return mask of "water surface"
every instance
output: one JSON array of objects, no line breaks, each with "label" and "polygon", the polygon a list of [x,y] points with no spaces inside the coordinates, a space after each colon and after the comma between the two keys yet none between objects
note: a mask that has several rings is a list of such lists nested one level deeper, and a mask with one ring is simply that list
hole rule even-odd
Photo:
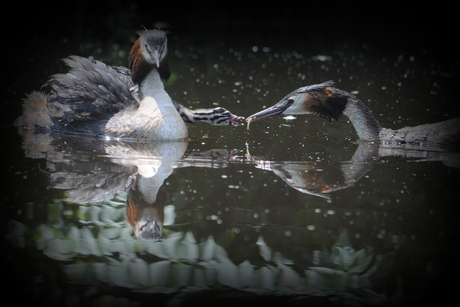
[{"label": "water surface", "polygon": [[[393,149],[358,141],[354,129],[345,117],[333,123],[311,116],[281,117],[241,127],[190,126],[189,142],[128,142],[53,134],[20,138],[13,128],[4,128],[1,133],[10,140],[5,161],[5,172],[8,176],[4,203],[6,242],[3,262],[9,269],[12,288],[33,302],[54,305],[122,304],[146,305],[152,302],[194,304],[197,300],[211,304],[227,299],[232,303],[253,299],[263,302],[376,305],[419,304],[427,299],[440,300],[450,296],[457,285],[458,202],[459,158],[458,153],[397,148]],[[384,127],[393,128],[438,121],[459,115],[458,107],[450,102],[453,69],[422,50],[416,54],[382,54],[366,46],[343,46],[315,54],[301,45],[295,48],[264,45],[219,43],[204,46],[173,37],[170,62],[173,78],[165,85],[172,98],[192,108],[222,106],[244,117],[275,103],[286,94],[298,87],[333,79],[339,88],[352,92],[369,106]],[[158,223],[150,230],[136,230],[143,216]],[[18,93],[12,98],[20,100],[26,93]],[[38,85],[47,78],[39,74]]]}]

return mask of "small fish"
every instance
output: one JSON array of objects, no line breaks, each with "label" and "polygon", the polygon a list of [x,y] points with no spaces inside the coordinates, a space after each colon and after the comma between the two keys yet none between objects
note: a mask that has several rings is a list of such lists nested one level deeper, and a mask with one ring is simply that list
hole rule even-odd
[{"label": "small fish", "polygon": [[254,121],[254,118],[251,116],[246,119],[247,125],[247,131],[249,131],[249,127],[251,122]]}]

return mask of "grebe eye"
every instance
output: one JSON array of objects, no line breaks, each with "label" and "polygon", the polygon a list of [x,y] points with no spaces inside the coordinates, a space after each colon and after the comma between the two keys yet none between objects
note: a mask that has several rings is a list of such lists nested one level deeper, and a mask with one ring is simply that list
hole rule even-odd
[{"label": "grebe eye", "polygon": [[293,105],[292,104],[294,103],[294,99],[290,98],[292,99],[288,99],[287,104]]}]

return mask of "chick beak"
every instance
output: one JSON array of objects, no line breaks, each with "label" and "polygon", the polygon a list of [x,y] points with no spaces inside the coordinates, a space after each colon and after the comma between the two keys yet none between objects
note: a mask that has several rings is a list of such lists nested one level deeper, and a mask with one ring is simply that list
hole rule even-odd
[{"label": "chick beak", "polygon": [[291,104],[287,103],[279,104],[278,102],[278,104],[249,116],[246,120],[249,123],[254,121],[258,121],[264,119],[274,116],[282,114],[285,110],[289,108]]}]

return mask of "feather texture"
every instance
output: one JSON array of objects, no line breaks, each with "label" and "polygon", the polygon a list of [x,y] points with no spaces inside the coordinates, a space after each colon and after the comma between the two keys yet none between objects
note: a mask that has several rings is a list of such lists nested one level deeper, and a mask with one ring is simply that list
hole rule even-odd
[{"label": "feather texture", "polygon": [[170,75],[167,59],[167,40],[165,32],[158,30],[147,30],[139,32],[138,38],[131,49],[128,61],[129,69],[124,67],[111,67],[101,62],[77,56],[70,56],[62,61],[69,67],[69,73],[52,75],[45,85],[49,90],[49,94],[34,91],[23,102],[23,115],[18,118],[15,123],[19,128],[27,130],[49,130],[83,134],[133,138],[182,139],[188,135],[184,122],[207,122],[214,125],[240,125],[236,121],[241,118],[222,108],[199,110],[197,115],[192,111],[173,101],[164,89],[162,78],[167,79]]},{"label": "feather texture", "polygon": [[125,109],[134,109],[138,107],[138,102],[129,91],[133,84],[130,77],[99,61],[92,61],[86,58],[75,56],[71,56],[63,60],[71,70],[66,74],[54,74],[46,84],[51,87],[48,99],[49,114],[53,121],[60,129],[83,133],[96,134],[102,133],[100,125],[95,125],[101,121],[106,121],[115,114]]}]

